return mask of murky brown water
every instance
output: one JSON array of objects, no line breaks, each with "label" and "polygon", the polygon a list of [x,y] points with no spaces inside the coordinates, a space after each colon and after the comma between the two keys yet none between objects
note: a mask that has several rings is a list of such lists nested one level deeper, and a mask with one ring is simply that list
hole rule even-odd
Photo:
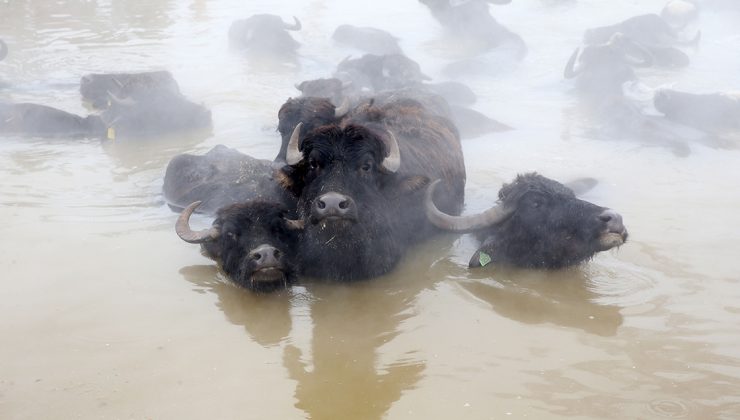
[{"label": "murky brown water", "polygon": [[[456,53],[425,8],[415,2],[265,1],[28,1],[0,0],[0,36],[10,45],[11,53],[0,65],[0,78],[11,86],[0,91],[0,100],[33,101],[83,114],[77,89],[80,76],[90,72],[170,69],[187,95],[213,109],[215,135],[198,143],[172,139],[153,144],[102,143],[95,141],[0,138],[0,418],[311,418],[315,419],[662,418],[740,418],[740,249],[736,219],[740,202],[740,152],[689,144],[690,155],[680,158],[668,147],[635,141],[605,141],[578,134],[575,101],[560,71],[586,27],[610,23],[637,13],[660,10],[662,0],[579,1],[576,6],[550,7],[546,1],[523,1],[495,9],[497,15],[528,42],[531,52],[521,64],[487,58],[494,71],[461,77],[482,97],[475,107],[517,128],[512,132],[465,141],[469,211],[488,207],[501,183],[531,169],[561,180],[593,175],[601,183],[584,198],[620,210],[631,233],[631,241],[617,251],[603,253],[582,267],[552,273],[495,268],[469,271],[465,264],[477,245],[471,237],[441,237],[413,251],[398,270],[386,277],[350,285],[307,283],[276,295],[258,296],[226,284],[211,261],[173,234],[174,219],[160,195],[164,167],[179,152],[203,153],[219,142],[264,159],[277,152],[276,111],[300,80],[322,76],[351,51],[334,46],[328,37],[339,23],[370,24],[400,35],[403,48],[435,77]],[[652,70],[642,74],[643,84],[709,91],[737,89],[740,84],[740,12],[707,12],[702,16],[703,41],[689,68],[678,72]],[[305,29],[295,36],[303,44],[297,65],[270,70],[254,66],[228,50],[226,32],[230,21],[260,11],[301,18]]]}]

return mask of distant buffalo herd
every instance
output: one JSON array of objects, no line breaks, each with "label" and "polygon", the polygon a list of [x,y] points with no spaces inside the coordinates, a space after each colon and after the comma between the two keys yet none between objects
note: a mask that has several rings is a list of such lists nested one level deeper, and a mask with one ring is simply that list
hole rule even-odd
[{"label": "distant buffalo herd", "polygon": [[[303,277],[342,281],[371,278],[391,272],[411,247],[442,231],[475,233],[482,243],[469,262],[470,267],[501,264],[540,269],[555,269],[583,263],[599,252],[623,245],[629,236],[619,213],[582,200],[576,195],[594,184],[590,179],[565,185],[536,173],[521,174],[500,189],[492,207],[482,213],[462,216],[466,178],[461,139],[513,128],[468,107],[477,100],[473,90],[458,82],[432,82],[417,63],[404,55],[396,37],[377,28],[340,25],[331,36],[337,42],[367,52],[362,57],[343,59],[329,77],[297,83],[300,96],[288,99],[277,112],[280,149],[273,161],[257,159],[221,145],[200,156],[184,154],[172,158],[164,178],[164,195],[171,208],[182,210],[175,231],[186,242],[200,244],[205,255],[216,261],[232,282],[255,291],[281,290]],[[698,5],[688,0],[670,0],[661,13],[637,16],[615,24],[585,31],[583,47],[577,48],[565,65],[564,77],[573,80],[578,101],[609,129],[624,136],[657,137],[677,143],[687,139],[676,135],[675,126],[690,126],[699,138],[721,138],[740,129],[740,104],[735,96],[720,93],[698,94],[665,89],[655,91],[654,106],[662,115],[646,115],[624,92],[624,83],[638,80],[636,69],[652,66],[675,68],[690,65],[686,51],[700,42],[701,32],[685,33],[699,13]],[[169,71],[121,74],[87,74],[80,79],[80,94],[93,112],[84,117],[40,104],[0,103],[0,134],[49,137],[99,137],[103,139],[175,135],[211,131],[211,111],[185,97]],[[488,3],[506,4],[510,1],[483,1],[420,0],[454,39],[472,39],[481,49],[509,48],[518,59],[528,54],[524,40],[491,17]],[[275,15],[262,14],[235,21],[227,33],[231,46],[251,59],[268,57],[281,60],[293,60],[300,45],[289,33],[303,28],[297,17],[290,23]],[[188,222],[194,211],[215,215],[211,228],[195,231]],[[8,55],[8,47],[0,40],[0,61]]]}]

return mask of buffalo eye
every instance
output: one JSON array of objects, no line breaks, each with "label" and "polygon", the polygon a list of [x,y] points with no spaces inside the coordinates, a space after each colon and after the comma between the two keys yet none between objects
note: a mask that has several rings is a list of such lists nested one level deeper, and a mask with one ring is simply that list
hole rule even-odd
[{"label": "buffalo eye", "polygon": [[366,162],[362,164],[360,168],[362,172],[368,172],[372,170],[373,166],[372,161],[366,161]]},{"label": "buffalo eye", "polygon": [[226,232],[226,236],[230,239],[236,241],[237,239],[237,235],[235,233],[231,232]]},{"label": "buffalo eye", "polygon": [[309,161],[309,165],[310,169],[315,170],[316,170],[319,168],[319,164],[317,160],[315,159],[310,159]]}]

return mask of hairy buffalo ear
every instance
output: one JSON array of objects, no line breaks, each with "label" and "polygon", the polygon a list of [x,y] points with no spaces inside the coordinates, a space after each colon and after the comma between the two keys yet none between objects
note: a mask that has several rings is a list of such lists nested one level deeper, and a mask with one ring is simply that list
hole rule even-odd
[{"label": "hairy buffalo ear", "polygon": [[286,162],[281,164],[273,164],[273,178],[282,189],[298,197],[303,187],[303,182],[301,182],[300,176],[298,173],[301,169],[290,166]]}]

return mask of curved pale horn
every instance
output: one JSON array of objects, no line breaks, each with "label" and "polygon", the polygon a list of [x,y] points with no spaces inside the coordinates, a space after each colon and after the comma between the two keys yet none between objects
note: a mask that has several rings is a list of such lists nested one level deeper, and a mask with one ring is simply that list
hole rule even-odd
[{"label": "curved pale horn", "polygon": [[434,193],[436,186],[442,181],[438,179],[428,186],[426,193],[425,200],[426,215],[429,221],[438,228],[449,231],[458,232],[469,232],[478,230],[492,226],[502,222],[508,218],[513,212],[502,206],[495,206],[479,214],[464,216],[452,216],[442,212],[436,206],[433,201]]},{"label": "curved pale horn", "polygon": [[107,91],[108,96],[110,101],[123,106],[128,106],[128,107],[136,105],[136,101],[133,99],[129,97],[123,98],[119,97],[111,92]]},{"label": "curved pale horn", "polygon": [[291,25],[287,24],[284,24],[284,28],[287,30],[292,31],[297,31],[301,29],[302,27],[301,23],[298,19],[297,17],[293,16],[294,21],[295,23]]},{"label": "curved pale horn", "polygon": [[189,219],[194,211],[203,201],[196,201],[184,209],[178,218],[175,227],[176,232],[179,237],[186,242],[196,244],[211,241],[217,239],[220,234],[219,228],[213,227],[199,231],[192,231],[189,225]]},{"label": "curved pale horn", "polygon": [[574,78],[580,74],[582,70],[580,67],[576,70],[575,65],[580,51],[580,47],[573,52],[566,65],[564,72],[564,76],[566,79],[570,79]]},{"label": "curved pale horn", "polygon": [[396,139],[392,132],[388,131],[388,136],[386,144],[389,150],[389,154],[384,159],[380,165],[387,171],[392,173],[396,172],[399,168],[401,163],[400,152],[397,140]]},{"label": "curved pale horn", "polygon": [[8,52],[8,48],[4,41],[1,38],[0,40],[0,61],[1,61],[7,56]]},{"label": "curved pale horn", "polygon": [[303,159],[303,155],[299,149],[300,132],[302,127],[303,122],[299,122],[294,129],[291,135],[289,142],[286,153],[286,163],[289,165],[295,165]]},{"label": "curved pale horn", "polygon": [[335,108],[335,118],[339,119],[343,117],[349,112],[350,108],[350,103],[348,98],[344,97],[339,107]]}]

